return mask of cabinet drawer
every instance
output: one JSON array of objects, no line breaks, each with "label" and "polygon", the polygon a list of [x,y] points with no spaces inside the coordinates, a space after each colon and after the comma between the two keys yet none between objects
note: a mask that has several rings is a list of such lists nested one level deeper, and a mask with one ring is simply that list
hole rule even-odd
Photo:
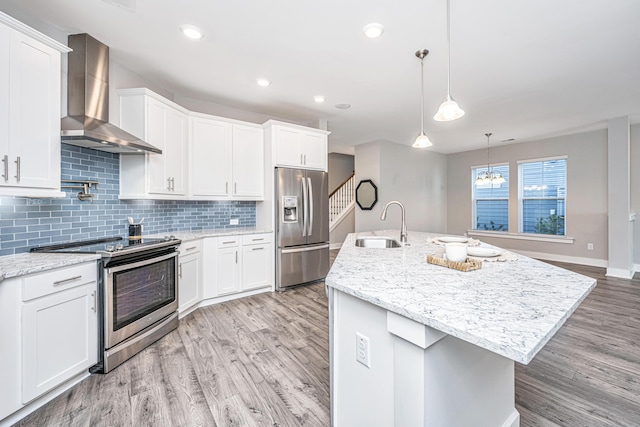
[{"label": "cabinet drawer", "polygon": [[223,236],[218,238],[218,247],[220,248],[231,247],[235,247],[239,246],[241,240],[240,236]]},{"label": "cabinet drawer", "polygon": [[81,285],[97,281],[97,266],[95,261],[77,265],[29,275],[24,277],[22,294],[23,296],[23,301],[27,301],[57,292],[72,288]]},{"label": "cabinet drawer", "polygon": [[242,235],[242,241],[243,245],[251,245],[269,243],[272,241],[272,233],[257,233],[259,234]]},{"label": "cabinet drawer", "polygon": [[195,240],[191,241],[184,242],[180,245],[179,250],[179,256],[182,257],[192,254],[200,252],[202,247],[202,240]]}]

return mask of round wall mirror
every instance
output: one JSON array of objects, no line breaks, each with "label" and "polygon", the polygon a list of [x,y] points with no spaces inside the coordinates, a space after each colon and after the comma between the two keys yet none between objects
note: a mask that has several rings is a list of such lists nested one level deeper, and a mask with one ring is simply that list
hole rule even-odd
[{"label": "round wall mirror", "polygon": [[377,187],[371,180],[367,179],[368,180],[361,180],[356,188],[356,202],[362,210],[371,210],[377,202],[378,198],[377,191]]}]

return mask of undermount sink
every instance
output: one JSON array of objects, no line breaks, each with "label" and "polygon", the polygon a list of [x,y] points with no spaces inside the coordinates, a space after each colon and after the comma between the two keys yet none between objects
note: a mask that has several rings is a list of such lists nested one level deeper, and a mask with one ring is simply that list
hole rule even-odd
[{"label": "undermount sink", "polygon": [[374,237],[365,237],[357,238],[355,242],[355,246],[359,247],[370,248],[397,248],[401,247],[400,243],[396,240],[388,237],[380,237],[376,236]]}]

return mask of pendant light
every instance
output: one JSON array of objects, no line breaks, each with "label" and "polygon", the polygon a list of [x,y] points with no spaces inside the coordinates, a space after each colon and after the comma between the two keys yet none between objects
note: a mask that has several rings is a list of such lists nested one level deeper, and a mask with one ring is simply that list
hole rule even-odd
[{"label": "pendant light", "polygon": [[490,167],[489,152],[490,141],[490,137],[493,133],[486,133],[485,135],[487,138],[487,170],[479,173],[476,179],[475,184],[477,185],[492,184],[501,184],[507,181],[505,179],[501,173],[496,171],[492,171]]},{"label": "pendant light", "polygon": [[447,95],[444,101],[440,106],[434,117],[434,120],[439,121],[450,121],[455,120],[463,116],[465,113],[452,98],[450,94],[450,59],[451,55],[450,40],[450,0],[447,0],[447,47],[448,51],[447,62]]},{"label": "pendant light", "polygon": [[429,147],[433,145],[430,139],[425,135],[424,130],[424,58],[428,55],[429,51],[426,49],[421,49],[414,54],[420,59],[421,63],[421,132],[412,145],[412,147],[417,148],[425,148]]}]

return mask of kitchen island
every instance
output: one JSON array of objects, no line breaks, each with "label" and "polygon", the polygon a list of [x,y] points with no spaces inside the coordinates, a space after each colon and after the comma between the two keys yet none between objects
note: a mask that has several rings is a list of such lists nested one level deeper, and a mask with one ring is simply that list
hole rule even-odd
[{"label": "kitchen island", "polygon": [[[427,255],[443,250],[432,241],[436,234],[409,232],[408,243],[399,248],[380,249],[355,247],[355,239],[364,235],[388,236],[399,240],[399,231],[378,231],[348,235],[326,279],[329,296],[332,418],[334,427],[357,425],[406,426],[519,426],[519,415],[515,407],[514,362],[528,364],[596,285],[596,280],[520,255],[516,261],[500,262],[485,262],[480,270],[464,272],[426,263]],[[366,363],[355,361],[359,351]]]}]

